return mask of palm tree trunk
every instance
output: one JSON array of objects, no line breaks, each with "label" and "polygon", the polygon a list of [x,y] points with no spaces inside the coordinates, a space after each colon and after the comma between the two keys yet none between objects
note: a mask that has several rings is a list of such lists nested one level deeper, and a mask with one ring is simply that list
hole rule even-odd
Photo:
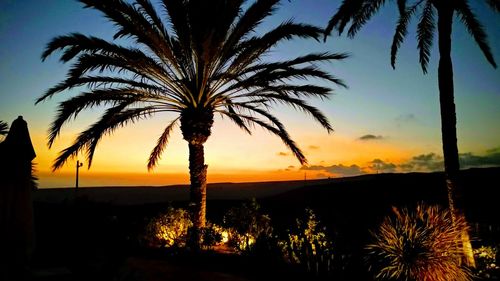
[{"label": "palm tree trunk", "polygon": [[192,220],[194,229],[193,230],[194,240],[199,245],[201,241],[201,229],[205,227],[206,223],[206,184],[207,166],[204,161],[204,148],[203,144],[195,143],[189,143],[189,159],[190,181],[191,182],[190,189],[190,201]]},{"label": "palm tree trunk", "polygon": [[[449,207],[453,215],[454,220],[459,216],[464,216],[463,209],[463,191],[458,181],[459,168],[459,157],[457,144],[456,119],[456,112],[454,98],[453,69],[451,55],[451,43],[453,11],[448,5],[442,5],[438,11],[438,25],[439,47],[440,57],[438,71],[438,77],[440,101],[442,140],[445,170],[445,176],[448,195]],[[469,230],[463,229],[461,245],[465,264],[475,268],[475,263],[468,231]]]}]

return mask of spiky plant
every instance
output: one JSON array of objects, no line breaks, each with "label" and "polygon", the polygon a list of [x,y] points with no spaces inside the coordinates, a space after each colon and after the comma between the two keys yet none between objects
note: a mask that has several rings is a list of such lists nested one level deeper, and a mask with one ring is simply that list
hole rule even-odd
[{"label": "spiky plant", "polygon": [[207,164],[204,159],[204,144],[210,136],[215,113],[226,117],[249,134],[254,127],[260,127],[279,137],[292,152],[301,164],[307,163],[305,156],[292,139],[281,121],[273,115],[272,106],[276,104],[284,104],[309,114],[330,133],[332,128],[327,118],[316,108],[308,104],[306,97],[326,98],[332,93],[330,88],[302,82],[298,79],[319,79],[343,86],[343,82],[318,67],[314,63],[345,59],[345,54],[313,53],[282,61],[271,61],[266,56],[273,47],[282,42],[297,38],[318,40],[323,36],[323,29],[314,26],[287,21],[262,34],[256,34],[255,30],[265,19],[276,11],[279,0],[258,0],[243,9],[244,0],[164,0],[160,2],[161,11],[157,11],[149,0],[124,1],[120,0],[78,0],[88,8],[95,9],[103,13],[117,28],[114,39],[129,38],[133,44],[125,46],[119,43],[77,33],[54,38],[46,47],[42,60],[57,51],[62,51],[61,62],[73,62],[67,78],[44,93],[36,102],[41,102],[60,92],[76,87],[85,86],[89,89],[60,103],[56,117],[50,129],[48,145],[52,146],[63,125],[78,115],[82,110],[103,105],[109,106],[100,119],[77,137],[72,145],[61,151],[52,168],[59,169],[69,159],[84,151],[90,168],[95,150],[102,137],[127,124],[142,119],[169,113],[164,119],[169,118],[149,158],[148,165],[149,170],[156,166],[174,128],[180,123],[181,132],[189,147],[190,193],[194,227],[200,229],[205,226]]},{"label": "spiky plant", "polygon": [[472,280],[470,271],[460,264],[460,254],[461,232],[468,227],[463,218],[458,218],[453,224],[451,211],[436,206],[428,206],[421,204],[413,211],[405,208],[401,209],[393,208],[393,216],[386,217],[376,231],[372,232],[373,242],[366,247],[368,254],[367,258],[370,269],[374,274],[377,280],[431,281],[438,281],[459,280],[463,281]]}]

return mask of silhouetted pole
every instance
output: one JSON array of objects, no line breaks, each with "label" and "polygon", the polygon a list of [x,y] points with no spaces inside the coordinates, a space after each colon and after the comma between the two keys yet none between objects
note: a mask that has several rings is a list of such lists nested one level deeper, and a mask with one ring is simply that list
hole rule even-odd
[{"label": "silhouetted pole", "polygon": [[79,183],[79,168],[83,166],[83,162],[82,164],[79,160],[77,160],[76,167],[76,178],[75,189],[76,193],[78,191]]}]

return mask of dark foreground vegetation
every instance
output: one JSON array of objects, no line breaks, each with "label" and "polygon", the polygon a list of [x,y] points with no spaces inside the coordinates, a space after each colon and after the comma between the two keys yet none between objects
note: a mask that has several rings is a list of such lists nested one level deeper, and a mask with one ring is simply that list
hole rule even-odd
[{"label": "dark foreground vegetation", "polygon": [[[258,240],[253,246],[217,247],[215,242],[207,246],[202,252],[194,253],[183,247],[177,247],[181,241],[176,241],[171,248],[157,247],[147,237],[147,229],[154,218],[170,209],[187,208],[188,201],[165,197],[165,202],[142,204],[115,204],[99,201],[83,193],[77,200],[71,199],[55,202],[35,200],[36,248],[32,263],[33,280],[315,280],[373,280],[374,273],[368,270],[370,266],[366,246],[373,240],[370,231],[375,231],[387,215],[391,215],[393,207],[413,209],[422,201],[427,205],[447,206],[443,173],[414,174],[382,174],[302,183],[303,186],[264,195],[257,199],[258,207],[249,198],[209,199],[207,206],[208,221],[219,225],[266,238]],[[466,210],[469,214],[473,237],[473,246],[477,249],[485,245],[477,257],[478,269],[473,272],[476,280],[498,278],[498,270],[490,267],[498,258],[494,251],[500,244],[500,234],[498,194],[498,176],[500,168],[462,170],[461,179],[466,191]],[[297,242],[313,240],[314,256],[310,249]],[[35,197],[41,198],[40,194],[55,191],[38,190]],[[296,218],[302,218],[298,224]],[[244,203],[246,208],[239,207]]]}]

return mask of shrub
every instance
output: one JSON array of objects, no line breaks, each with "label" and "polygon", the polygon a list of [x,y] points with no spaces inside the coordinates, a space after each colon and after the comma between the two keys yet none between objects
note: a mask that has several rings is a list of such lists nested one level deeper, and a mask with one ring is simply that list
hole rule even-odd
[{"label": "shrub", "polygon": [[294,229],[288,231],[287,240],[280,242],[285,260],[291,263],[299,265],[303,267],[309,272],[315,272],[316,274],[332,272],[333,266],[333,258],[332,243],[325,232],[327,228],[319,226],[321,225],[315,214],[311,209],[305,209],[305,217],[296,219],[296,225]]},{"label": "shrub", "polygon": [[188,211],[181,209],[175,209],[170,206],[167,211],[150,220],[146,227],[145,239],[151,247],[183,247],[186,245],[188,230],[192,225]]},{"label": "shrub", "polygon": [[497,247],[487,246],[482,246],[474,250],[474,255],[476,263],[476,272],[478,276],[484,279],[493,279],[495,276],[498,280],[500,273],[500,268],[497,262],[496,258],[498,254],[498,250]]},{"label": "shrub", "polygon": [[471,274],[465,267],[460,266],[460,254],[459,243],[461,239],[461,232],[468,227],[463,219],[458,217],[453,225],[450,211],[441,209],[436,206],[418,205],[415,211],[410,211],[406,208],[402,209],[393,208],[393,216],[385,218],[377,230],[372,232],[373,242],[367,246],[370,268],[374,273],[376,279],[430,281],[471,280]]},{"label": "shrub", "polygon": [[223,241],[223,234],[224,230],[220,227],[216,225],[211,223],[207,223],[207,227],[206,227],[201,230],[202,232],[202,246],[206,248],[207,249],[211,249],[216,245],[220,245]]},{"label": "shrub", "polygon": [[270,217],[266,214],[262,214],[260,210],[260,205],[253,198],[250,202],[244,203],[239,207],[233,207],[225,214],[223,222],[228,231],[228,244],[239,251],[251,251],[256,241],[264,237],[268,237],[272,236],[273,229],[272,229]]}]

